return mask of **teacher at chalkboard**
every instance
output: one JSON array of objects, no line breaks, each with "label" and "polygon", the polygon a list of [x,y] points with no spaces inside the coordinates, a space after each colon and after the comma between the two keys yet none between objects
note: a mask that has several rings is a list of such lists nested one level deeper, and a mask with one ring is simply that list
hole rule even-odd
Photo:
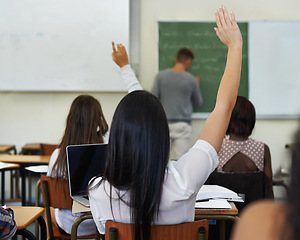
[{"label": "teacher at chalkboard", "polygon": [[199,86],[200,84],[200,78],[187,72],[194,58],[193,52],[189,49],[185,48],[181,48],[178,52],[175,61],[175,65],[171,68],[163,70],[157,74],[152,90],[152,92],[161,102],[165,110],[169,126],[170,134],[171,148],[175,153],[178,159],[189,150],[192,130],[191,127],[191,117],[193,110],[193,105],[197,107],[201,106],[203,101]]}]

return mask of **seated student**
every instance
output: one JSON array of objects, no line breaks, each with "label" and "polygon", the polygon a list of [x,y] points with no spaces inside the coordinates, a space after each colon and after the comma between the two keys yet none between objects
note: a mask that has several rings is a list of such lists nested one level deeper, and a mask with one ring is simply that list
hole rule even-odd
[{"label": "seated student", "polygon": [[238,96],[234,109],[233,109],[226,135],[229,135],[229,139],[224,139],[218,154],[220,163],[217,168],[217,172],[241,172],[264,171],[268,178],[272,181],[271,157],[269,147],[265,144],[263,142],[257,141],[249,137],[251,134],[254,128],[256,120],[256,114],[254,106],[249,100],[242,96]]},{"label": "seated student", "polygon": [[218,37],[228,47],[227,64],[220,85],[215,108],[207,120],[200,135],[199,139],[190,150],[176,161],[168,162],[170,145],[168,124],[164,110],[159,100],[149,92],[139,90],[141,87],[130,67],[125,48],[119,43],[117,51],[113,45],[113,60],[121,67],[120,72],[127,84],[129,93],[120,102],[113,117],[107,151],[106,167],[104,175],[93,179],[90,184],[89,195],[92,215],[100,233],[104,234],[106,220],[113,220],[121,222],[133,223],[135,239],[149,240],[150,236],[150,224],[174,224],[194,220],[196,195],[208,176],[218,165],[217,153],[224,137],[236,99],[239,85],[242,59],[242,37],[233,13],[231,13],[231,21],[226,8],[221,7],[215,14],[217,26],[215,30]]},{"label": "seated student", "polygon": [[[103,114],[100,102],[90,95],[81,95],[73,100],[66,122],[66,128],[58,149],[55,150],[51,156],[48,169],[47,176],[68,178],[66,154],[66,146],[71,145],[107,142],[108,125]],[[74,222],[80,214],[73,214],[69,209],[57,209],[53,209],[51,214],[55,214],[55,218],[56,222],[60,229],[64,230],[67,234],[71,234],[71,229]],[[86,220],[79,225],[78,232],[78,236],[95,234],[95,225],[92,220]],[[65,194],[69,195],[69,192]]]},{"label": "seated student", "polygon": [[267,200],[256,202],[248,206],[243,212],[233,229],[232,240],[238,240],[242,239],[245,240],[252,239],[275,240],[293,240],[300,239],[300,193],[299,189],[300,181],[300,131],[299,129],[295,137],[295,147],[293,150],[292,158],[290,190],[288,196],[287,203],[270,201]]}]

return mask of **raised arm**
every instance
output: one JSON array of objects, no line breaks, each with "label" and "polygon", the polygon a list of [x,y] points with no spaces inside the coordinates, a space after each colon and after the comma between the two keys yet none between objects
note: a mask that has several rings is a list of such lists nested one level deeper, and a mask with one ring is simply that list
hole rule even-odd
[{"label": "raised arm", "polygon": [[230,119],[231,113],[236,101],[239,86],[242,60],[242,37],[238,26],[236,22],[235,15],[231,12],[231,21],[227,10],[225,7],[221,6],[215,14],[217,27],[215,29],[216,33],[219,38],[228,48],[226,67],[219,87],[215,108],[207,119],[199,138],[209,142],[215,149],[218,152],[226,131]]},{"label": "raised arm", "polygon": [[117,64],[120,68],[119,72],[127,88],[128,92],[130,92],[143,89],[130,66],[129,63],[128,54],[127,56],[126,48],[121,44],[117,44],[117,48],[116,49],[115,44],[116,43],[112,42],[112,47],[113,51],[112,56],[113,61]]}]

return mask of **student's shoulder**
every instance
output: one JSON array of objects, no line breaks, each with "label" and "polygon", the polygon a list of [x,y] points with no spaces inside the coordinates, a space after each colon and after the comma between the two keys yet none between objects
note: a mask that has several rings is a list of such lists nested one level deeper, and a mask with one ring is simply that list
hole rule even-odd
[{"label": "student's shoulder", "polygon": [[287,208],[285,204],[268,200],[262,200],[253,203],[246,207],[241,213],[240,219],[236,223],[233,233],[232,240],[242,239],[246,240],[251,239],[256,236],[260,239],[276,239],[276,235],[280,236],[280,233],[283,227],[286,216]]},{"label": "student's shoulder", "polygon": [[241,217],[241,218],[248,217],[261,215],[263,217],[267,217],[271,216],[273,212],[284,211],[285,211],[286,207],[286,205],[282,203],[273,201],[274,200],[261,200],[251,204],[242,212]]}]

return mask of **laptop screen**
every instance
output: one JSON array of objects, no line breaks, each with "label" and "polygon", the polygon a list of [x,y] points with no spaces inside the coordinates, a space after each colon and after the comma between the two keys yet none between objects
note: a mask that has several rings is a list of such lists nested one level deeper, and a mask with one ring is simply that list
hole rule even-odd
[{"label": "laptop screen", "polygon": [[105,156],[106,148],[107,144],[83,144],[81,145],[71,145],[67,146],[66,150],[67,154],[67,163],[69,180],[69,184],[70,192],[71,196],[80,195],[87,195],[87,187],[89,182],[93,177],[98,175],[103,174],[105,165]]}]

